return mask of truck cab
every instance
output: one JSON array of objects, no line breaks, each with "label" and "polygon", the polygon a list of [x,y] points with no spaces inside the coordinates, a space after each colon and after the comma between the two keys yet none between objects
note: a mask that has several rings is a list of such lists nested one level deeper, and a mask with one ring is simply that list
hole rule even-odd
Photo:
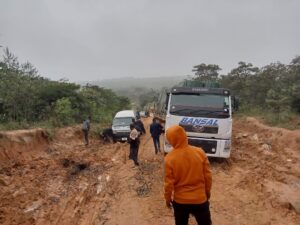
[{"label": "truck cab", "polygon": [[122,110],[124,111],[119,111],[115,116],[112,123],[113,140],[116,141],[127,141],[128,137],[130,133],[130,124],[134,122],[136,119],[135,112],[132,110]]},{"label": "truck cab", "polygon": [[[197,147],[201,147],[206,153],[209,156],[213,157],[226,158],[230,157],[232,126],[232,109],[230,92],[228,89],[220,88],[187,87],[173,87],[168,95],[166,109],[166,122],[165,127],[166,129],[171,126],[176,124],[183,127],[187,133],[189,144]],[[170,152],[172,148],[166,141],[164,147],[165,154],[166,153]]]}]

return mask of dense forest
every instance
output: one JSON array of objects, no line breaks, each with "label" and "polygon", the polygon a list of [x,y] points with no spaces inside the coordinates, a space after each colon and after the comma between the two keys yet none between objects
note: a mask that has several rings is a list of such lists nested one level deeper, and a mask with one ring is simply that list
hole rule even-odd
[{"label": "dense forest", "polygon": [[0,62],[0,124],[6,128],[16,128],[29,126],[38,123],[46,123],[58,126],[81,122],[85,118],[90,114],[94,122],[107,122],[111,120],[116,112],[122,109],[131,108],[130,100],[126,97],[119,96],[111,90],[92,85],[81,86],[64,80],[54,81],[42,77],[34,66],[28,62],[21,64],[16,56],[10,52],[7,47],[4,52],[3,58]]}]

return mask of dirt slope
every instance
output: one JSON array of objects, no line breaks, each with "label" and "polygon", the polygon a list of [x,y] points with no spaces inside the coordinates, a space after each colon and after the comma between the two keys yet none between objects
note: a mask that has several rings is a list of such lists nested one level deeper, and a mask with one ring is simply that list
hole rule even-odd
[{"label": "dirt slope", "polygon": [[295,203],[300,201],[300,172],[299,161],[300,157],[299,153],[300,131],[289,131],[284,129],[268,127],[259,123],[256,119],[252,118],[234,120],[234,131],[232,156],[227,165],[212,165],[215,173],[212,203],[214,219],[217,224],[259,224],[263,225],[272,224],[299,224],[295,221],[300,218],[291,208],[291,203]]},{"label": "dirt slope", "polygon": [[[100,224],[113,225],[141,225],[152,224],[163,225],[174,224],[172,212],[164,206],[163,191],[163,155],[155,155],[152,142],[148,133],[142,139],[139,155],[141,166],[137,169],[128,158],[128,145],[120,143],[114,144],[103,144],[97,140],[92,140],[91,147],[84,147],[79,127],[70,127],[59,130],[54,142],[50,144],[38,138],[37,144],[28,148],[24,146],[8,148],[14,146],[14,138],[7,139],[8,135],[18,136],[18,132],[1,135],[0,146],[5,146],[5,152],[20,152],[23,156],[30,152],[31,157],[19,157],[13,158],[14,153],[0,162],[0,224],[80,225],[96,225]],[[300,131],[292,131],[264,126],[252,118],[234,120],[234,131],[232,157],[222,162],[212,160],[213,180],[213,186],[211,204],[212,217],[214,224],[235,225],[253,225],[282,224],[297,225],[300,217],[290,205],[299,201],[300,178],[299,157]],[[145,121],[147,131],[151,119]],[[4,148],[0,148],[0,154],[4,155]],[[195,220],[191,217],[190,224],[195,224]]]},{"label": "dirt slope", "polygon": [[40,156],[44,154],[49,144],[48,140],[47,135],[42,129],[33,129],[31,130],[24,130],[5,132],[0,132],[0,163],[4,163],[9,161],[18,160],[30,160]]}]

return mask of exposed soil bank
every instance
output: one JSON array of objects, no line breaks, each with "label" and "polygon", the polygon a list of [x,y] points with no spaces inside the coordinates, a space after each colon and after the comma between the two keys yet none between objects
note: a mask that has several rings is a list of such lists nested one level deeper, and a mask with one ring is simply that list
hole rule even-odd
[{"label": "exposed soil bank", "polygon": [[47,136],[45,132],[41,129],[33,129],[29,130],[23,130],[4,132],[0,132],[0,164],[6,163],[10,161],[25,161],[42,156],[47,148],[49,144]]}]

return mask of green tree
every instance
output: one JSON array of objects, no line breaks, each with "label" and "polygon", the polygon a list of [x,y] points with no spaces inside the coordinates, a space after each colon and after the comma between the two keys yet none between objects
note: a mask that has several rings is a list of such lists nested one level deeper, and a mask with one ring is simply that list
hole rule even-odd
[{"label": "green tree", "polygon": [[20,70],[19,69],[20,64],[17,57],[10,51],[8,47],[7,47],[4,49],[3,62],[9,70],[10,69],[16,71]]},{"label": "green tree", "polygon": [[296,56],[291,62],[288,67],[289,75],[286,80],[290,88],[291,104],[292,111],[293,110],[299,113],[300,113],[300,56]]},{"label": "green tree", "polygon": [[118,111],[126,109],[130,109],[130,103],[129,99],[125,97],[121,97],[115,94],[112,90],[103,88],[98,86],[91,85],[87,85],[82,88],[80,94],[84,97],[86,106],[85,113],[82,115],[92,115],[94,121],[101,122],[106,122],[111,121],[115,113]]},{"label": "green tree", "polygon": [[195,72],[195,78],[193,79],[199,80],[203,82],[207,82],[212,81],[212,82],[217,81],[219,74],[219,72],[221,69],[218,65],[214,64],[206,64],[202,63],[202,64],[197,65],[192,68],[195,68],[191,71]]},{"label": "green tree", "polygon": [[152,89],[148,90],[150,91],[145,92],[139,96],[139,100],[140,106],[139,104],[140,109],[144,109],[144,107],[150,103],[154,103],[158,102],[159,93],[156,91]]},{"label": "green tree", "polygon": [[253,95],[253,91],[255,86],[255,81],[254,77],[259,70],[258,68],[253,66],[251,63],[239,62],[237,67],[231,70],[232,71],[225,76],[222,76],[221,82],[222,86],[230,89],[234,95],[236,95],[240,97],[242,103],[247,105],[250,103],[254,103],[255,99]]},{"label": "green tree", "polygon": [[64,98],[59,99],[55,102],[54,109],[54,117],[57,125],[67,125],[75,122],[73,117],[74,111],[73,111],[71,102],[69,98],[64,97]]}]

